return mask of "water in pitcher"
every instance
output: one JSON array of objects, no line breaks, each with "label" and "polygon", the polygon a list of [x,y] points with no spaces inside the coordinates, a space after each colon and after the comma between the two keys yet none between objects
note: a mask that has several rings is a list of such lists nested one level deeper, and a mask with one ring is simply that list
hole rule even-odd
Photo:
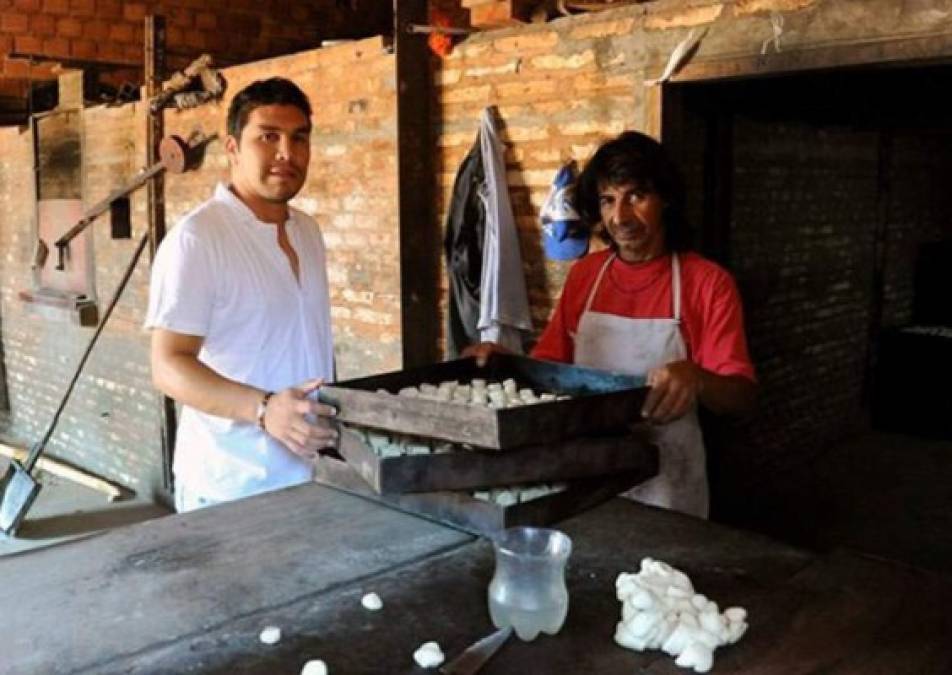
[{"label": "water in pitcher", "polygon": [[568,598],[554,604],[539,605],[532,607],[521,607],[501,603],[490,595],[489,608],[492,622],[496,628],[500,628],[511,625],[519,638],[524,641],[532,641],[542,632],[553,635],[559,631],[565,620],[568,608]]}]

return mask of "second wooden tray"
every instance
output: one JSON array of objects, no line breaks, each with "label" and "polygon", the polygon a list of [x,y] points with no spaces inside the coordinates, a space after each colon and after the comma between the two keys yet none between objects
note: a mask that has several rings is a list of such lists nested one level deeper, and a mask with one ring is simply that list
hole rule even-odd
[{"label": "second wooden tray", "polygon": [[646,441],[643,434],[573,439],[557,443],[525,446],[507,452],[458,450],[442,454],[406,455],[395,457],[380,457],[366,443],[359,430],[341,424],[339,452],[377,494],[411,493],[469,489],[534,482],[549,482],[605,475],[616,475],[625,471],[636,470],[646,475],[656,474],[658,466],[657,449]]},{"label": "second wooden tray", "polygon": [[626,471],[614,476],[582,479],[568,482],[568,489],[527,502],[505,506],[477,499],[466,492],[442,492],[394,495],[377,495],[357,472],[344,461],[322,455],[316,463],[316,477],[318,482],[361,495],[398,509],[447,524],[478,535],[491,536],[507,528],[521,525],[530,526],[551,525],[598,505],[651,477],[653,473],[637,470]]}]

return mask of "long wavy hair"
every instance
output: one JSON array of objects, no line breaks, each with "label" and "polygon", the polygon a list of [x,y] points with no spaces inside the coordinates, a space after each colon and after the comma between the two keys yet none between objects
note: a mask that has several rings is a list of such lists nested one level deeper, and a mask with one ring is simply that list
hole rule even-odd
[{"label": "long wavy hair", "polygon": [[665,234],[665,243],[668,251],[681,251],[690,247],[691,233],[683,212],[685,191],[682,174],[659,142],[641,132],[625,131],[615,138],[605,142],[599,147],[577,179],[575,196],[576,206],[586,226],[611,246],[615,246],[602,223],[599,202],[600,188],[607,186],[633,186],[640,190],[657,193],[663,202],[662,218]]}]

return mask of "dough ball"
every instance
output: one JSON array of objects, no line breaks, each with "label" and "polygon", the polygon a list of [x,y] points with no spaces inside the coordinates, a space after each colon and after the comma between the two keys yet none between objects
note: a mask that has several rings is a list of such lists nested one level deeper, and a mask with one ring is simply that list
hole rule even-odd
[{"label": "dough ball", "polygon": [[280,627],[274,626],[266,626],[260,633],[259,638],[262,643],[269,645],[277,644],[281,639],[282,635]]},{"label": "dough ball", "polygon": [[381,599],[377,594],[372,592],[365,595],[361,598],[361,603],[364,608],[370,611],[377,611],[383,608],[383,604]]},{"label": "dough ball", "polygon": [[325,663],[319,659],[312,660],[309,660],[302,668],[300,675],[328,675],[328,669]]}]

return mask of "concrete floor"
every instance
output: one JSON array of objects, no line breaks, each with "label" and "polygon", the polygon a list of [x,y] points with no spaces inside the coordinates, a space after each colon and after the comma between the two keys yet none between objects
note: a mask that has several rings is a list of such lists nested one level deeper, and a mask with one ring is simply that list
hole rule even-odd
[{"label": "concrete floor", "polygon": [[[164,507],[137,499],[109,502],[105,494],[56,476],[40,472],[39,477],[42,487],[26,519],[21,525],[15,537],[8,537],[0,533],[0,555],[10,555],[92,534],[98,531],[146,520],[169,514],[169,510]],[[0,457],[0,471],[6,471],[7,460]]]}]

